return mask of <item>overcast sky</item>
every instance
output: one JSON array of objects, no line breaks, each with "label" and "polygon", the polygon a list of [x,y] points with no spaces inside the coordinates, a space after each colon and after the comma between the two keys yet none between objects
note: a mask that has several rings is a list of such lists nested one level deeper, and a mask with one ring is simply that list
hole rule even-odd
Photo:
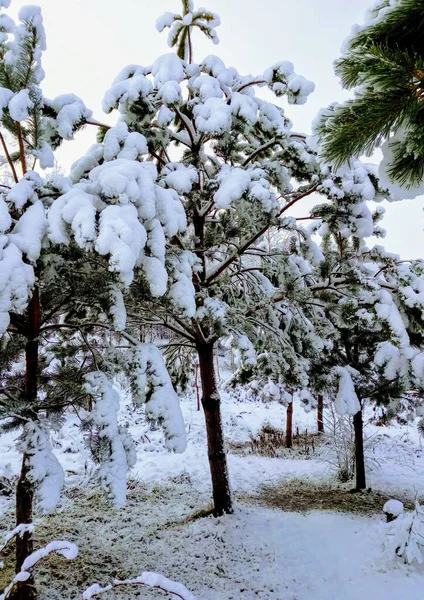
[{"label": "overcast sky", "polygon": [[[200,60],[208,54],[218,54],[227,65],[236,67],[243,74],[258,73],[279,60],[291,60],[297,72],[314,81],[317,87],[305,106],[288,108],[287,113],[297,130],[309,132],[311,122],[319,108],[348,97],[348,93],[342,90],[333,72],[332,63],[340,54],[340,47],[354,23],[361,23],[366,10],[374,0],[199,0],[201,4],[220,15],[222,24],[217,30],[221,43],[216,47],[200,34],[195,34],[195,60]],[[47,36],[47,48],[43,61],[46,77],[43,87],[46,96],[53,97],[61,93],[72,92],[81,97],[94,112],[97,119],[114,123],[113,116],[105,117],[101,111],[101,98],[117,73],[125,66],[132,63],[150,65],[158,55],[169,51],[166,42],[166,33],[159,34],[155,28],[156,18],[166,11],[179,12],[181,4],[179,0],[33,0],[42,7]],[[424,257],[424,198],[390,205],[384,225],[388,230],[387,238],[383,242],[389,250],[400,253],[403,258]],[[59,161],[66,169],[94,140],[95,132],[88,128],[75,143],[71,142],[60,152]],[[12,13],[29,2],[12,0]]]}]

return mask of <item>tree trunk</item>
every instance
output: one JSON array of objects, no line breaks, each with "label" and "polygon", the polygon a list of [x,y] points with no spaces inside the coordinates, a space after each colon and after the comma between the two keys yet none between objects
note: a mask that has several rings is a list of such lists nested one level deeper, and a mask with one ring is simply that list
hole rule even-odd
[{"label": "tree trunk", "polygon": [[[32,523],[33,499],[34,492],[33,485],[27,478],[28,470],[28,457],[25,453],[23,457],[20,477],[17,484],[16,497],[16,525],[23,524]],[[24,561],[33,551],[33,538],[31,533],[27,532],[20,536],[19,534],[16,538],[16,572],[19,572]],[[18,582],[9,596],[11,600],[35,600],[37,595],[33,577],[32,576],[25,581]]]},{"label": "tree trunk", "polygon": [[[38,359],[39,343],[38,339],[40,324],[40,304],[38,287],[36,287],[28,308],[28,326],[27,341],[25,351],[26,359],[25,382],[25,401],[36,404],[38,384]],[[16,490],[16,525],[32,523],[34,487],[28,476],[29,467],[28,462],[28,455],[24,452],[21,471]],[[24,561],[33,551],[33,540],[31,532],[16,537],[16,573],[20,571]],[[15,600],[32,600],[37,597],[32,576],[25,581],[19,582],[9,597]]]},{"label": "tree trunk", "polygon": [[363,426],[362,409],[353,416],[355,444],[355,464],[356,486],[356,490],[361,490],[366,488],[366,482],[365,467],[364,454],[363,431]]},{"label": "tree trunk", "polygon": [[319,394],[317,400],[318,400],[317,415],[317,429],[319,433],[323,433],[324,432],[323,411],[323,395]]},{"label": "tree trunk", "polygon": [[220,406],[220,399],[217,387],[214,365],[213,352],[213,344],[197,344],[202,390],[202,404],[205,416],[208,448],[208,455],[211,475],[214,507],[214,514],[219,515],[233,512],[232,502],[224,440]]},{"label": "tree trunk", "polygon": [[292,442],[293,434],[292,436],[293,426],[293,401],[292,401],[287,405],[287,409],[286,413],[287,417],[286,428],[286,448],[292,448]]}]

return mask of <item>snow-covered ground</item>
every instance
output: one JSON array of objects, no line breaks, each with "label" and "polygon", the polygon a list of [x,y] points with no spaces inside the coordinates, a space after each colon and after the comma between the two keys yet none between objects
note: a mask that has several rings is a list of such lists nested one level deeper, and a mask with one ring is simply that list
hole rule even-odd
[{"label": "snow-covered ground", "polygon": [[[334,600],[338,599],[417,600],[423,597],[424,569],[391,560],[382,551],[383,515],[363,516],[332,511],[288,512],[268,507],[258,494],[263,485],[276,486],[287,480],[296,490],[296,481],[329,484],[332,474],[323,458],[323,446],[312,447],[303,436],[305,431],[314,432],[316,415],[295,407],[293,429],[301,432],[300,440],[295,442],[293,450],[276,459],[248,453],[250,436],[256,436],[264,423],[285,428],[285,408],[275,403],[267,405],[231,399],[224,392],[223,407],[225,429],[230,443],[229,466],[233,490],[237,501],[235,515],[218,518],[193,516],[210,505],[210,486],[203,415],[197,411],[195,397],[188,396],[182,403],[188,434],[188,449],[182,456],[164,452],[160,430],[152,431],[142,414],[135,415],[127,406],[120,415],[124,422],[131,417],[130,429],[137,443],[138,461],[130,477],[127,507],[119,511],[111,507],[90,481],[93,467],[78,433],[78,416],[70,416],[62,433],[53,437],[54,450],[67,471],[67,484],[58,513],[50,517],[39,516],[36,541],[41,544],[54,539],[67,539],[79,545],[81,555],[72,563],[60,558],[51,559],[38,569],[43,600],[78,599],[84,588],[96,581],[106,584],[111,577],[133,577],[146,570],[157,571],[184,584],[201,600]],[[404,497],[424,492],[424,455],[414,424],[408,426],[368,427],[368,435],[375,437],[370,453],[369,485],[392,497],[399,494]],[[17,472],[19,462],[12,435],[0,437],[0,474],[11,475]],[[0,495],[3,527],[7,529],[12,523],[11,511],[12,498]],[[140,597],[126,589],[119,592],[110,592],[104,597],[121,600]],[[160,592],[142,589],[142,598],[161,598]]]}]

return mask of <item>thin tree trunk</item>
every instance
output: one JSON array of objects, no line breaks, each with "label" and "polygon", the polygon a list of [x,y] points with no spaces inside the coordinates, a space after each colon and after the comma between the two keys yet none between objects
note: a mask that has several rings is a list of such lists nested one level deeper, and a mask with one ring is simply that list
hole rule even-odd
[{"label": "thin tree trunk", "polygon": [[318,400],[317,417],[317,429],[319,433],[323,433],[324,432],[323,411],[323,395],[319,394],[317,400]]},{"label": "thin tree trunk", "polygon": [[291,401],[287,406],[286,417],[287,415],[286,428],[286,448],[292,448],[292,442],[293,434],[292,436],[293,428],[293,401]]},{"label": "thin tree trunk", "polygon": [[355,464],[356,486],[356,490],[366,489],[365,461],[364,458],[363,429],[363,420],[362,409],[353,416],[355,444]]},{"label": "thin tree trunk", "polygon": [[213,349],[213,344],[199,344],[197,345],[202,389],[202,404],[205,416],[208,448],[208,455],[211,475],[214,507],[214,514],[219,515],[233,512],[232,502],[224,440],[220,406],[220,399],[217,387],[214,364]]},{"label": "thin tree trunk", "polygon": [[[28,330],[27,341],[25,350],[26,360],[25,383],[25,400],[29,403],[35,403],[37,399],[38,377],[38,356],[39,344],[38,337],[40,325],[40,303],[38,287],[35,287],[28,309]],[[28,455],[24,452],[21,471],[16,490],[16,525],[32,523],[34,487],[28,476]],[[33,541],[32,534],[28,532],[21,536],[16,536],[16,572],[20,571],[24,561],[33,551]],[[10,597],[16,600],[32,600],[36,598],[33,576],[24,581],[18,583]]]}]

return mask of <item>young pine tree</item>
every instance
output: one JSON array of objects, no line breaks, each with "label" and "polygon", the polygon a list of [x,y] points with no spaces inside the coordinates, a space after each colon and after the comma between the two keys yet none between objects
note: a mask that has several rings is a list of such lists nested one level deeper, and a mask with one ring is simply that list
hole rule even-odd
[{"label": "young pine tree", "polygon": [[[103,105],[107,113],[118,108],[121,118],[73,169],[73,181],[79,181],[78,193],[102,190],[122,216],[146,172],[157,175],[158,186],[144,185],[142,191],[145,202],[150,201],[151,213],[143,212],[146,244],[141,247],[130,265],[136,269],[128,301],[128,324],[130,333],[144,324],[167,327],[175,337],[172,344],[181,343],[198,354],[215,512],[219,514],[233,511],[214,358],[215,345],[222,337],[231,335],[234,343],[265,368],[265,372],[306,387],[309,357],[318,351],[327,332],[323,309],[313,304],[312,262],[321,262],[321,255],[306,228],[288,215],[291,208],[316,191],[320,191],[334,209],[331,221],[336,232],[351,227],[360,236],[373,234],[373,221],[364,201],[376,197],[375,176],[359,163],[336,178],[306,145],[304,136],[295,133],[282,107],[258,98],[254,88],[265,86],[278,97],[284,96],[290,104],[303,104],[314,85],[295,73],[291,62],[280,62],[256,77],[242,75],[213,55],[198,63],[193,62],[191,35],[195,24],[216,41],[212,28],[219,20],[205,11],[195,11],[191,3],[183,3],[183,15],[167,14],[158,21],[158,28],[171,27],[170,45],[177,44],[177,53],[164,54],[148,67],[133,65],[122,70],[105,96]],[[274,227],[293,239],[288,247],[268,239],[266,235]],[[173,206],[184,207],[186,216],[168,218]],[[129,234],[120,236],[120,248],[133,239]],[[128,179],[128,157],[139,162],[131,164],[133,179]],[[127,215],[126,222],[130,229],[135,215]],[[145,147],[136,146],[141,137],[147,141]],[[122,254],[116,254],[116,264],[120,264]]]},{"label": "young pine tree", "polygon": [[324,246],[325,261],[322,266],[327,271],[329,279],[335,276],[334,283],[322,291],[322,298],[327,303],[327,317],[334,325],[334,335],[310,370],[311,389],[334,399],[337,414],[349,414],[353,416],[355,451],[355,462],[356,490],[366,489],[366,469],[364,451],[363,412],[365,405],[381,405],[390,407],[394,413],[400,405],[402,397],[411,390],[422,390],[422,374],[420,364],[424,343],[424,306],[420,292],[423,287],[422,275],[424,266],[422,261],[402,261],[396,256],[385,252],[381,245],[370,249],[360,246],[357,240],[344,240],[327,235]]},{"label": "young pine tree", "polygon": [[[148,239],[142,222],[155,216],[155,207],[141,201],[141,188],[155,189],[155,169],[150,165],[138,172],[136,158],[147,142],[137,134],[129,137],[126,153],[128,182],[132,184],[132,201],[121,211],[109,200],[111,181],[123,176],[116,171],[102,172],[85,194],[70,178],[59,176],[43,177],[33,169],[53,166],[55,148],[65,139],[71,139],[78,128],[90,123],[91,113],[77,97],[70,93],[48,101],[39,86],[43,78],[41,55],[46,43],[39,7],[23,7],[17,24],[4,13],[0,19],[0,139],[5,155],[4,167],[11,172],[11,184],[2,186],[0,196],[0,327],[1,345],[0,368],[0,416],[3,431],[17,427],[21,432],[19,446],[22,452],[22,466],[16,492],[16,520],[18,525],[32,522],[35,493],[43,510],[52,510],[58,499],[63,478],[62,470],[50,449],[49,430],[59,426],[68,407],[93,408],[92,414],[86,419],[94,441],[102,446],[99,477],[115,502],[120,506],[125,498],[125,474],[134,458],[129,437],[117,422],[118,398],[112,386],[114,373],[130,363],[135,395],[153,417],[163,422],[169,449],[180,451],[185,449],[185,432],[177,400],[160,356],[154,348],[142,347],[127,334],[129,347],[123,358],[113,345],[114,334],[125,328],[125,310],[121,289],[130,281],[137,256]],[[16,571],[33,549],[32,532],[28,529],[16,541]],[[32,577],[18,583],[13,593],[16,598],[27,599],[37,597]],[[162,207],[155,231],[160,236],[162,223],[175,217],[170,204]],[[182,207],[170,196],[176,207],[178,226],[185,223]],[[164,205],[168,197],[166,193],[161,196]],[[2,0],[1,8],[10,3]]]}]

